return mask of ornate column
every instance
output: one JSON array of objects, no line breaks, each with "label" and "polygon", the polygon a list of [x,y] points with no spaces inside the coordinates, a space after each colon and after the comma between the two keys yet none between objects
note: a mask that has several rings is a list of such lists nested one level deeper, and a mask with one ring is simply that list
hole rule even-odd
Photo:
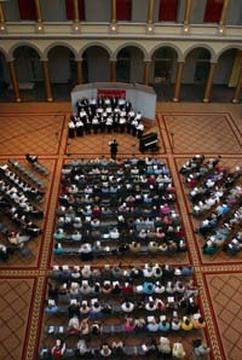
[{"label": "ornate column", "polygon": [[210,100],[211,91],[213,83],[213,81],[216,69],[217,63],[210,63],[210,66],[209,73],[206,85],[203,101],[204,103],[208,103]]},{"label": "ornate column", "polygon": [[223,7],[221,14],[220,21],[219,20],[219,25],[221,26],[225,25],[225,24],[227,13],[228,8],[229,0],[224,0]]},{"label": "ornate column", "polygon": [[116,0],[112,0],[112,12],[111,10],[112,21],[110,22],[115,23],[116,23],[117,19],[117,11]]},{"label": "ornate column", "polygon": [[239,103],[240,101],[240,97],[242,85],[242,66],[241,64],[240,71],[240,72],[237,85],[235,89],[232,101],[234,103]]},{"label": "ornate column", "polygon": [[37,22],[41,22],[43,21],[42,16],[41,8],[40,4],[40,0],[34,0],[35,6],[36,16]]},{"label": "ornate column", "polygon": [[184,25],[189,25],[190,23],[190,17],[192,4],[192,0],[186,0],[185,10],[184,17]]},{"label": "ornate column", "polygon": [[5,21],[5,16],[2,3],[0,1],[0,23],[4,23]]},{"label": "ornate column", "polygon": [[14,60],[12,60],[8,62],[8,64],[10,75],[12,85],[15,96],[16,103],[17,102],[21,102],[21,99],[19,89],[16,73],[14,62]]},{"label": "ornate column", "polygon": [[44,76],[45,85],[46,99],[49,102],[53,102],[53,98],[51,85],[49,73],[48,60],[43,60],[45,61],[42,61]]},{"label": "ornate column", "polygon": [[83,78],[82,63],[82,59],[78,60],[76,60],[77,77],[76,81],[78,85],[79,84],[82,84],[83,82]]},{"label": "ornate column", "polygon": [[116,82],[116,61],[114,60],[110,60],[110,81],[112,82]]},{"label": "ornate column", "polygon": [[177,67],[176,76],[176,80],[174,92],[173,102],[179,102],[180,100],[180,91],[182,75],[183,72],[184,62],[178,62]]},{"label": "ornate column", "polygon": [[143,81],[145,85],[148,85],[149,83],[149,75],[150,63],[152,62],[148,61],[145,61],[144,64],[144,76]]},{"label": "ornate column", "polygon": [[148,5],[147,21],[147,24],[152,24],[153,22],[154,5],[154,0],[149,0]]},{"label": "ornate column", "polygon": [[78,0],[73,0],[74,16],[74,22],[78,22],[80,21],[79,12],[79,5]]}]

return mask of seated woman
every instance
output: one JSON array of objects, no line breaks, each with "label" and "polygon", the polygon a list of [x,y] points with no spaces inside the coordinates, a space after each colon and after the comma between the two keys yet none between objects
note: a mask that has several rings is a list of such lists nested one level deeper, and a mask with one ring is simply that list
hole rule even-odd
[{"label": "seated woman", "polygon": [[163,317],[163,314],[160,318],[159,326],[159,330],[163,332],[165,332],[169,331],[171,326],[169,321],[167,319],[165,315]]},{"label": "seated woman", "polygon": [[82,339],[80,339],[77,344],[76,347],[77,348],[76,351],[76,355],[79,356],[83,356],[85,357],[89,352],[89,350],[86,344],[86,341]]},{"label": "seated woman", "polygon": [[63,240],[65,237],[65,233],[63,229],[62,228],[58,228],[54,234],[54,239],[58,241]]},{"label": "seated woman", "polygon": [[170,355],[172,350],[171,347],[170,340],[168,338],[161,336],[163,337],[160,337],[157,347],[159,352],[162,354]]},{"label": "seated woman", "polygon": [[64,253],[64,249],[61,244],[62,243],[56,243],[54,247],[53,251],[55,255],[63,255]]},{"label": "seated woman", "polygon": [[152,332],[153,333],[159,331],[159,324],[154,316],[148,316],[147,319],[147,323],[146,328],[148,332]]},{"label": "seated woman", "polygon": [[136,323],[134,318],[129,316],[127,316],[124,324],[124,332],[129,333],[134,332],[136,327]]},{"label": "seated woman", "polygon": [[53,357],[54,360],[58,360],[62,358],[64,354],[66,349],[66,345],[61,339],[57,339],[55,344],[51,349],[51,353]]},{"label": "seated woman", "polygon": [[105,359],[110,357],[112,353],[112,351],[109,345],[107,344],[103,344],[100,349],[100,352],[101,358]]},{"label": "seated woman", "polygon": [[68,334],[79,334],[80,332],[80,323],[78,318],[75,314],[72,318],[71,317],[68,323],[68,328],[67,330]]},{"label": "seated woman", "polygon": [[181,329],[187,332],[192,330],[193,328],[193,321],[187,317],[185,316],[182,321],[181,324]]},{"label": "seated woman", "polygon": [[193,328],[196,329],[201,329],[205,327],[206,326],[206,322],[205,321],[201,315],[200,313],[195,313],[197,314],[193,314],[192,318]]},{"label": "seated woman", "polygon": [[184,351],[183,344],[179,342],[175,342],[173,345],[172,350],[172,355],[174,359],[184,359],[186,355],[186,352]]}]

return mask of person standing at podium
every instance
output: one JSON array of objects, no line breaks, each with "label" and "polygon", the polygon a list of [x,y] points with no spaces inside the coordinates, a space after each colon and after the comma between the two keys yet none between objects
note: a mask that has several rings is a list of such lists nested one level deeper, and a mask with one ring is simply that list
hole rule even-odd
[{"label": "person standing at podium", "polygon": [[116,140],[115,138],[113,141],[109,142],[110,152],[111,158],[114,160],[116,160],[116,158],[118,151],[118,147],[119,145],[117,141]]}]

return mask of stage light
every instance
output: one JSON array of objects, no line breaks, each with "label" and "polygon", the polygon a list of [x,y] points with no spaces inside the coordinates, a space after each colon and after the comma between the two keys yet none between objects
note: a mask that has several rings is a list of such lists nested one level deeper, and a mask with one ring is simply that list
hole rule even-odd
[{"label": "stage light", "polygon": [[111,28],[112,31],[116,31],[116,26],[114,24]]},{"label": "stage light", "polygon": [[154,29],[150,26],[148,28],[149,33],[150,32]]}]

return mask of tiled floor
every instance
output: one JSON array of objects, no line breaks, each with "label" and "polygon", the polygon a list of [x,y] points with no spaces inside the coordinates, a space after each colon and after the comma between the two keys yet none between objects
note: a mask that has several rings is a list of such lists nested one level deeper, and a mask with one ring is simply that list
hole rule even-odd
[{"label": "tiled floor", "polygon": [[[43,315],[43,302],[45,297],[47,273],[53,260],[51,255],[52,235],[60,178],[60,171],[64,161],[74,158],[91,158],[103,155],[108,156],[108,142],[114,135],[94,135],[79,140],[75,139],[67,142],[67,132],[65,128],[71,104],[63,103],[55,104],[1,104],[0,115],[0,164],[8,158],[15,158],[22,162],[25,152],[33,152],[39,155],[42,163],[49,168],[50,173],[47,179],[47,192],[43,206],[46,210],[43,226],[44,234],[36,243],[29,244],[34,256],[28,261],[23,261],[21,257],[16,256],[6,264],[0,264],[0,324],[2,330],[0,334],[0,359],[37,359],[36,354],[39,344]],[[155,155],[168,162],[177,191],[179,210],[182,216],[189,248],[188,255],[181,258],[166,259],[162,258],[157,260],[173,263],[190,263],[194,268],[201,295],[201,306],[207,321],[206,338],[212,350],[210,359],[242,360],[242,328],[241,324],[242,312],[241,293],[242,275],[242,261],[241,254],[231,259],[225,253],[219,253],[213,258],[204,257],[201,253],[201,240],[195,236],[193,231],[196,224],[189,214],[190,205],[186,198],[186,190],[178,171],[183,162],[197,152],[203,152],[210,157],[220,154],[222,158],[222,165],[234,168],[235,164],[242,166],[241,133],[242,125],[241,109],[238,105],[212,104],[182,104],[161,103],[157,104],[157,123],[153,130],[158,131],[160,140],[160,153]],[[128,134],[115,136],[121,144],[119,154],[121,158],[131,157],[133,153],[140,156],[137,140]],[[134,263],[139,263],[141,259],[135,259]],[[193,358],[189,354],[187,359]]]}]

